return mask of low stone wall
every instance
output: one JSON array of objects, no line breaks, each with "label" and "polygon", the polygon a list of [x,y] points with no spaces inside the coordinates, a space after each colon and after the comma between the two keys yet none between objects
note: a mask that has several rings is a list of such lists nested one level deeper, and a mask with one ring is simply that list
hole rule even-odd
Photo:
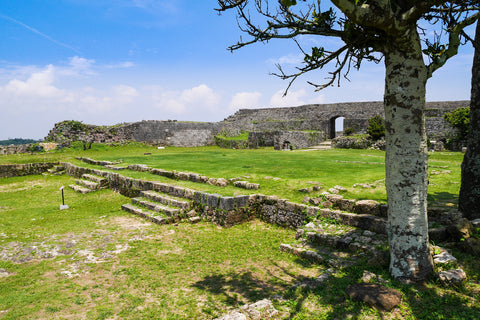
[{"label": "low stone wall", "polygon": [[215,144],[220,147],[222,148],[233,149],[247,149],[248,147],[248,141],[244,140],[225,139],[217,136],[215,138]]},{"label": "low stone wall", "polygon": [[58,161],[53,163],[40,163],[18,164],[6,164],[0,165],[0,177],[5,178],[18,176],[22,176],[42,174],[56,165],[58,165]]},{"label": "low stone wall", "polygon": [[283,132],[279,132],[275,135],[274,142],[274,150],[292,149],[305,149],[319,144],[324,141],[325,134],[321,131],[287,131]]}]

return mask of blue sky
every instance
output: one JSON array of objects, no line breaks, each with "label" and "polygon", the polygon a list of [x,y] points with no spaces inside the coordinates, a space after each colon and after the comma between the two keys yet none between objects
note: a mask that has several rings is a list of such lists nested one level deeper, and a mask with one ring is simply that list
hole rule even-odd
[{"label": "blue sky", "polygon": [[[240,39],[241,33],[238,29],[233,12],[219,15],[213,10],[217,5],[216,1],[171,0],[167,1],[143,0],[1,0],[0,5],[0,110],[0,139],[17,138],[44,138],[56,122],[73,119],[90,124],[105,125],[146,120],[220,121],[241,108],[255,108],[293,106],[312,103],[321,103],[382,100],[384,83],[384,65],[365,64],[360,71],[352,71],[349,81],[342,81],[341,87],[330,87],[318,93],[305,81],[321,82],[329,75],[324,71],[318,71],[297,80],[286,97],[282,98],[282,94],[288,83],[269,74],[276,71],[275,63],[281,63],[288,68],[301,61],[298,49],[292,41],[283,40],[273,41],[265,45],[256,44],[231,53],[226,48]],[[427,101],[454,100],[468,100],[470,95],[471,66],[473,55],[471,47],[467,46],[442,69],[436,72],[428,84]],[[319,37],[303,37],[302,43],[313,46],[321,43]]]}]

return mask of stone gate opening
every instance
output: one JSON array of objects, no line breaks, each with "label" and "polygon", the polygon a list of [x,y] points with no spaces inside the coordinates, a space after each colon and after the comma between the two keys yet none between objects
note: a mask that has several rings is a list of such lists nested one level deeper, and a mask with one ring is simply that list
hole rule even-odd
[{"label": "stone gate opening", "polygon": [[343,132],[344,128],[344,122],[345,118],[341,116],[335,116],[330,119],[329,124],[329,139],[333,139],[338,136]]}]

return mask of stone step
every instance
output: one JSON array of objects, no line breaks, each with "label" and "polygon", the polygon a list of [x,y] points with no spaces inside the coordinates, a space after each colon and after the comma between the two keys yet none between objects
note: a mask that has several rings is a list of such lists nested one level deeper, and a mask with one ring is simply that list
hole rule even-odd
[{"label": "stone step", "polygon": [[75,185],[71,184],[73,185],[69,185],[70,188],[74,190],[74,191],[80,193],[85,194],[95,191],[81,186],[79,185]]},{"label": "stone step", "polygon": [[134,205],[130,204],[126,204],[122,205],[121,209],[127,212],[135,214],[150,221],[157,224],[167,224],[172,223],[176,220],[171,217],[166,217],[160,214],[160,216],[157,212],[153,212],[148,210],[142,209]]},{"label": "stone step", "polygon": [[158,202],[165,205],[173,207],[177,207],[183,210],[187,210],[191,207],[191,203],[188,201],[183,200],[153,191],[149,190],[150,191],[141,191],[140,195],[143,197],[153,201]]},{"label": "stone step", "polygon": [[61,165],[57,165],[59,166],[54,166],[53,168],[46,170],[50,173],[56,175],[64,174],[65,170],[65,167]]},{"label": "stone step", "polygon": [[107,179],[106,179],[102,177],[90,174],[83,174],[82,177],[83,179],[91,181],[99,184],[101,188],[102,187],[105,187],[107,184]]},{"label": "stone step", "polygon": [[171,217],[178,217],[182,214],[182,210],[177,208],[173,208],[159,203],[147,201],[140,198],[131,198],[132,204],[133,204],[144,207],[148,209],[156,212],[163,213],[168,216]]},{"label": "stone step", "polygon": [[332,266],[340,266],[354,262],[355,258],[366,256],[370,258],[368,263],[375,264],[382,264],[386,263],[388,255],[388,241],[386,235],[377,233],[346,225],[338,224],[322,220],[315,220],[298,229],[296,237],[298,242],[293,244],[282,244],[279,249],[309,260],[315,263],[327,263]]},{"label": "stone step", "polygon": [[92,191],[97,190],[99,189],[100,185],[99,183],[88,180],[76,179],[75,182],[76,184],[86,188],[92,190]]}]

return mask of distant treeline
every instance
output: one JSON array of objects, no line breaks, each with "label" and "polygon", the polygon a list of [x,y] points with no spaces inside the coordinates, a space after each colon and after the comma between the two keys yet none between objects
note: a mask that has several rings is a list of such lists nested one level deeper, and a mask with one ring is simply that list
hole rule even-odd
[{"label": "distant treeline", "polygon": [[28,139],[18,138],[13,138],[15,139],[1,140],[0,141],[0,145],[4,146],[9,145],[20,145],[24,144],[37,143],[43,141],[41,140]]}]

